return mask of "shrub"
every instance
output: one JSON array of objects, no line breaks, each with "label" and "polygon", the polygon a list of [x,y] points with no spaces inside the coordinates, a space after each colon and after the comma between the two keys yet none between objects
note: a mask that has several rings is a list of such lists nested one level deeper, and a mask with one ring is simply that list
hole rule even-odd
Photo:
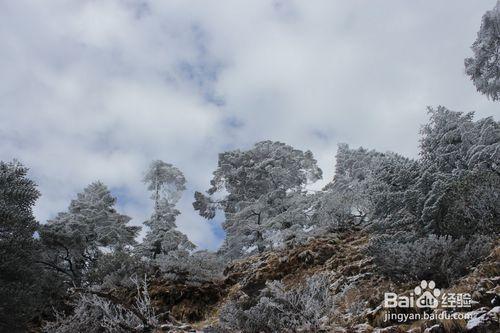
[{"label": "shrub", "polygon": [[332,311],[333,303],[333,296],[329,289],[329,280],[327,274],[318,274],[311,277],[300,288],[286,290],[282,282],[276,281],[270,282],[261,292],[260,297],[256,300],[231,301],[221,310],[220,321],[222,328],[230,330],[241,330],[245,332],[291,332],[299,330],[303,332],[316,332],[320,327],[322,323]]},{"label": "shrub", "polygon": [[74,307],[72,314],[66,315],[59,313],[55,314],[55,321],[47,323],[42,330],[48,333],[64,333],[83,332],[94,333],[107,332],[112,333],[135,332],[147,332],[158,326],[158,321],[151,304],[151,300],[148,291],[148,286],[145,280],[141,282],[133,278],[133,280],[137,287],[137,294],[135,302],[132,306],[128,306],[124,303],[120,303],[116,298],[102,292],[88,291],[82,291],[77,298]]},{"label": "shrub", "polygon": [[446,286],[455,279],[466,274],[467,270],[487,255],[491,247],[491,238],[484,236],[474,236],[468,240],[464,238],[454,239],[449,236],[439,236],[432,234],[423,237],[394,235],[390,236],[384,235],[373,240],[366,251],[373,256],[379,270],[383,273],[399,281],[410,281],[426,279],[435,281]]},{"label": "shrub", "polygon": [[224,268],[223,260],[214,253],[207,251],[198,251],[190,254],[185,251],[172,251],[166,255],[160,254],[156,261],[164,278],[168,280],[189,284],[198,285],[204,282],[215,280],[222,278],[222,272]]}]

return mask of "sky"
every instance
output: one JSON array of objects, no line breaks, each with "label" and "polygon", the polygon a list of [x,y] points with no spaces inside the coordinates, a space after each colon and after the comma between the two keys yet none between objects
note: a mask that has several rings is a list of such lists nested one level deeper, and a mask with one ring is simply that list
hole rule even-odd
[{"label": "sky", "polygon": [[43,223],[65,209],[78,192],[93,181],[102,180],[118,198],[118,210],[133,217],[132,224],[141,225],[153,208],[141,177],[151,160],[160,159],[175,165],[185,173],[189,186],[179,204],[178,228],[201,248],[216,249],[222,241],[221,219],[208,223],[192,209],[193,192],[207,190],[220,152],[235,149],[245,149],[262,140],[282,141],[299,149],[312,151],[324,173],[324,179],[314,186],[318,188],[332,179],[337,144],[343,142],[382,151],[392,151],[417,158],[419,129],[427,120],[426,106],[443,105],[455,111],[476,111],[477,117],[498,116],[499,105],[479,94],[464,73],[463,59],[471,55],[470,46],[475,39],[484,12],[494,7],[496,1],[440,0],[428,1],[374,0],[281,1],[103,0],[0,1],[0,160],[8,161],[16,158],[30,168],[30,177],[37,181],[42,195],[35,208],[36,217]]}]

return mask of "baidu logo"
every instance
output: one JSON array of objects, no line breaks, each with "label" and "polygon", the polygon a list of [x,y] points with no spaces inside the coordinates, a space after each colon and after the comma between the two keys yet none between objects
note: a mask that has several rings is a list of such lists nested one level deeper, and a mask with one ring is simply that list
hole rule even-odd
[{"label": "baidu logo", "polygon": [[434,281],[429,281],[423,280],[419,285],[415,287],[411,293],[407,296],[399,295],[392,292],[386,292],[384,295],[384,308],[409,308],[413,307],[422,308],[429,308],[433,309],[439,307],[446,308],[471,307],[471,296],[467,293],[443,293],[440,289],[436,288],[436,285]]},{"label": "baidu logo", "polygon": [[414,294],[416,298],[416,306],[420,308],[435,308],[439,305],[439,301],[438,297],[442,294],[441,293],[440,289],[435,288],[435,282],[431,280],[431,281],[427,282],[426,280],[422,280],[420,285],[414,288]]}]

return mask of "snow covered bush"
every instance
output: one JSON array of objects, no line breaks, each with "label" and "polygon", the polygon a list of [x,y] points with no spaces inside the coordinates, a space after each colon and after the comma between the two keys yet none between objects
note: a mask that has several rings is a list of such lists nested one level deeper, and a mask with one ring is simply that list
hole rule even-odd
[{"label": "snow covered bush", "polygon": [[464,238],[454,239],[450,236],[439,236],[432,234],[422,237],[417,237],[413,235],[384,235],[373,239],[366,252],[373,257],[378,269],[383,273],[397,280],[404,281],[433,280],[443,285],[448,285],[457,278],[467,273],[468,268],[479,262],[482,258],[488,254],[491,247],[492,239],[486,236],[475,236],[468,240]]},{"label": "snow covered bush", "polygon": [[192,253],[189,260],[190,270],[189,282],[201,283],[201,282],[217,280],[222,278],[223,274],[223,270],[225,266],[222,258],[215,253],[203,250]]},{"label": "snow covered bush", "polygon": [[147,267],[139,258],[129,251],[123,250],[104,254],[99,257],[94,268],[88,273],[88,279],[94,287],[97,287],[102,290],[111,290],[115,288],[130,288],[134,286],[134,282],[129,278],[136,275],[143,276],[147,274]]},{"label": "snow covered bush", "polygon": [[205,250],[199,251],[190,254],[183,251],[172,251],[164,255],[160,255],[157,259],[158,267],[162,273],[163,278],[172,281],[190,284],[197,284],[222,278],[222,272],[224,267],[222,258],[216,254]]},{"label": "snow covered bush", "polygon": [[220,323],[223,328],[229,330],[239,330],[250,333],[255,332],[294,332],[298,330],[302,332],[316,332],[327,320],[327,316],[332,312],[333,298],[329,288],[328,274],[317,274],[307,279],[302,287],[287,290],[282,282],[274,281],[267,284],[256,301],[247,299],[228,303],[220,312]]},{"label": "snow covered bush", "polygon": [[137,332],[150,332],[155,328],[159,326],[156,315],[152,307],[146,280],[141,281],[133,279],[137,289],[137,293],[134,304],[129,306],[126,302],[121,302],[115,297],[107,293],[96,291],[80,291],[74,304],[74,309],[71,315],[65,315],[61,313],[56,313],[56,320],[48,323],[44,326],[43,331],[47,333],[71,333],[78,332],[99,333],[103,332],[114,333]]}]

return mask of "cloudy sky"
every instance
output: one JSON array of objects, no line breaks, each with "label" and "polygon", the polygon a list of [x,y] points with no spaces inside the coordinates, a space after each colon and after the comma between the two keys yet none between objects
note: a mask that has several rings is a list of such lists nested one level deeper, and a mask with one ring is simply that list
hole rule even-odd
[{"label": "cloudy sky", "polygon": [[54,0],[48,1],[0,0],[0,160],[18,159],[28,166],[43,195],[34,211],[41,222],[66,208],[76,193],[94,180],[104,181],[118,197],[120,210],[132,216],[134,224],[140,224],[151,211],[151,205],[141,180],[143,171],[152,159],[160,159],[178,166],[185,174],[190,186],[180,202],[179,228],[201,247],[215,249],[220,243],[222,234],[218,224],[208,223],[196,215],[191,206],[193,190],[206,190],[220,151],[248,147],[262,139],[281,140],[298,148],[312,150],[325,174],[325,182],[332,178],[336,146],[339,142],[416,156],[419,126],[426,121],[426,106],[444,105],[455,110],[476,111],[478,116],[498,116],[499,106],[478,94],[464,74],[463,59],[468,56],[483,13],[494,6],[495,0],[403,1],[399,0],[277,1],[102,0]]}]

